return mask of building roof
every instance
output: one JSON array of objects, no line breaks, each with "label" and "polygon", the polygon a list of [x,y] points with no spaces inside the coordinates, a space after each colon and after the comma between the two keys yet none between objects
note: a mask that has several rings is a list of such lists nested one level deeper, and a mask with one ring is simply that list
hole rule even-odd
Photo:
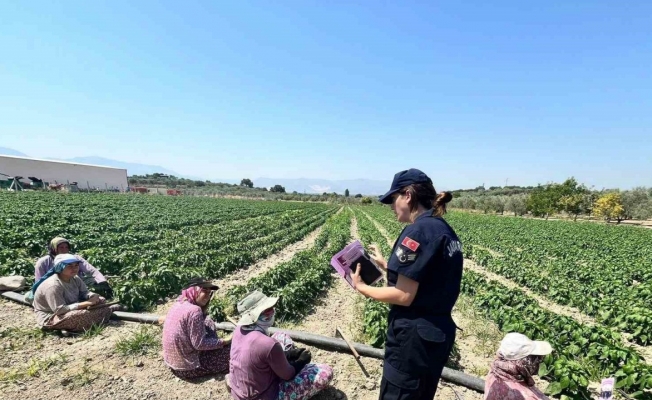
[{"label": "building roof", "polygon": [[111,169],[127,171],[127,168],[120,168],[108,166],[97,165],[81,163],[65,161],[57,160],[45,159],[41,159],[29,157],[16,156],[8,155],[1,155],[0,153],[0,157],[5,158],[18,159],[34,161],[45,162],[64,164],[84,166],[100,168],[104,168]]}]

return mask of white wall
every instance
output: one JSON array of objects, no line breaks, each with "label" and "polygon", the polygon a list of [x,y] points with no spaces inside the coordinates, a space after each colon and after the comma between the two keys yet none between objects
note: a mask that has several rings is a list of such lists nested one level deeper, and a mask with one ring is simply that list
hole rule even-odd
[{"label": "white wall", "polygon": [[[80,189],[90,188],[126,190],[128,185],[127,178],[127,170],[123,169],[53,161],[26,158],[0,155],[0,173],[12,176],[23,176],[22,182],[31,182],[28,178],[30,176],[38,178],[46,182],[63,184],[77,182]],[[0,175],[0,179],[6,179],[6,177]]]}]

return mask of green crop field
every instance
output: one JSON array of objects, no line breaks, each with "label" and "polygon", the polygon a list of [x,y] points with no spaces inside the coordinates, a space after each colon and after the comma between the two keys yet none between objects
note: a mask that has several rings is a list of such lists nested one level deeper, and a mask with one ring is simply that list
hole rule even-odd
[{"label": "green crop field", "polygon": [[[209,310],[218,321],[233,313],[236,301],[253,288],[281,298],[278,317],[283,321],[301,321],[336,281],[329,263],[331,256],[352,240],[351,225],[354,220],[358,235],[364,244],[378,243],[386,258],[391,254],[391,241],[399,235],[403,225],[396,222],[389,207],[313,203],[109,194],[0,193],[0,275],[20,274],[31,279],[36,258],[45,254],[47,241],[56,236],[69,237],[75,250],[111,278],[118,299],[133,311],[148,310],[167,297],[175,295],[189,278],[196,275],[222,279],[282,251],[313,233],[317,236],[308,248],[244,281],[237,282],[214,298]],[[644,358],[652,341],[652,282],[652,230],[573,221],[551,221],[451,212],[445,217],[461,238],[466,259],[478,267],[465,269],[462,291],[481,314],[505,332],[516,331],[551,342],[556,351],[547,358],[539,374],[551,383],[549,389],[552,394],[580,398],[588,396],[588,386],[607,376],[617,376],[619,387],[631,396],[645,398],[652,387],[652,369]],[[366,299],[360,327],[370,345],[383,346],[388,306]],[[519,288],[524,288],[551,303],[573,310],[585,318],[553,311]],[[486,276],[487,271],[517,284],[515,288]]]}]

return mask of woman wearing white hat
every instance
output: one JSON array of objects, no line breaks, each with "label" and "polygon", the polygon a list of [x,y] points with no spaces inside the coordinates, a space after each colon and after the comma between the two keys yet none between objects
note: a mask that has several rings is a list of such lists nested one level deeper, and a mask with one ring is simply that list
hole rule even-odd
[{"label": "woman wearing white hat", "polygon": [[333,371],[330,366],[322,364],[309,364],[312,356],[308,350],[295,347],[290,337],[282,333],[275,333],[272,337],[268,337],[268,329],[273,325],[276,305],[278,298],[269,298],[259,291],[253,291],[236,305],[241,317],[233,336],[231,349],[230,372],[226,379],[231,391],[232,397],[237,400],[277,400],[290,399],[295,400],[308,399],[326,387],[332,379]]},{"label": "woman wearing white hat", "polygon": [[80,261],[76,256],[69,254],[59,254],[54,259],[54,266],[35,283],[29,293],[33,294],[33,305],[38,324],[45,329],[79,332],[89,329],[96,324],[100,324],[108,320],[114,310],[120,310],[119,305],[89,310],[89,307],[105,302],[105,299],[97,294],[90,292],[85,284],[79,276]]},{"label": "woman wearing white hat", "polygon": [[533,378],[538,372],[539,367],[545,356],[551,353],[553,349],[547,341],[532,341],[524,335],[519,333],[508,333],[502,341],[495,359],[492,363],[491,368],[485,382],[484,400],[534,400],[549,399],[535,385]]}]

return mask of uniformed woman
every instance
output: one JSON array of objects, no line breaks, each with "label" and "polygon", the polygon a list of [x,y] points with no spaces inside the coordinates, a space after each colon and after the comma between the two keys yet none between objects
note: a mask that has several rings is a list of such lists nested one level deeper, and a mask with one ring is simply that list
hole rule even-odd
[{"label": "uniformed woman", "polygon": [[374,260],[387,270],[387,287],[377,287],[366,285],[359,276],[360,265],[352,276],[357,291],[370,298],[390,304],[382,381],[380,391],[380,400],[433,399],[445,364],[449,357],[454,343],[456,326],[452,318],[451,313],[460,291],[463,263],[460,241],[454,231],[442,217],[446,210],[446,205],[452,198],[452,194],[445,192],[437,194],[430,178],[420,170],[411,169],[395,174],[390,191],[379,198],[382,203],[391,205],[398,221],[408,223],[395,243],[389,261],[385,261],[380,254],[373,254]]}]

